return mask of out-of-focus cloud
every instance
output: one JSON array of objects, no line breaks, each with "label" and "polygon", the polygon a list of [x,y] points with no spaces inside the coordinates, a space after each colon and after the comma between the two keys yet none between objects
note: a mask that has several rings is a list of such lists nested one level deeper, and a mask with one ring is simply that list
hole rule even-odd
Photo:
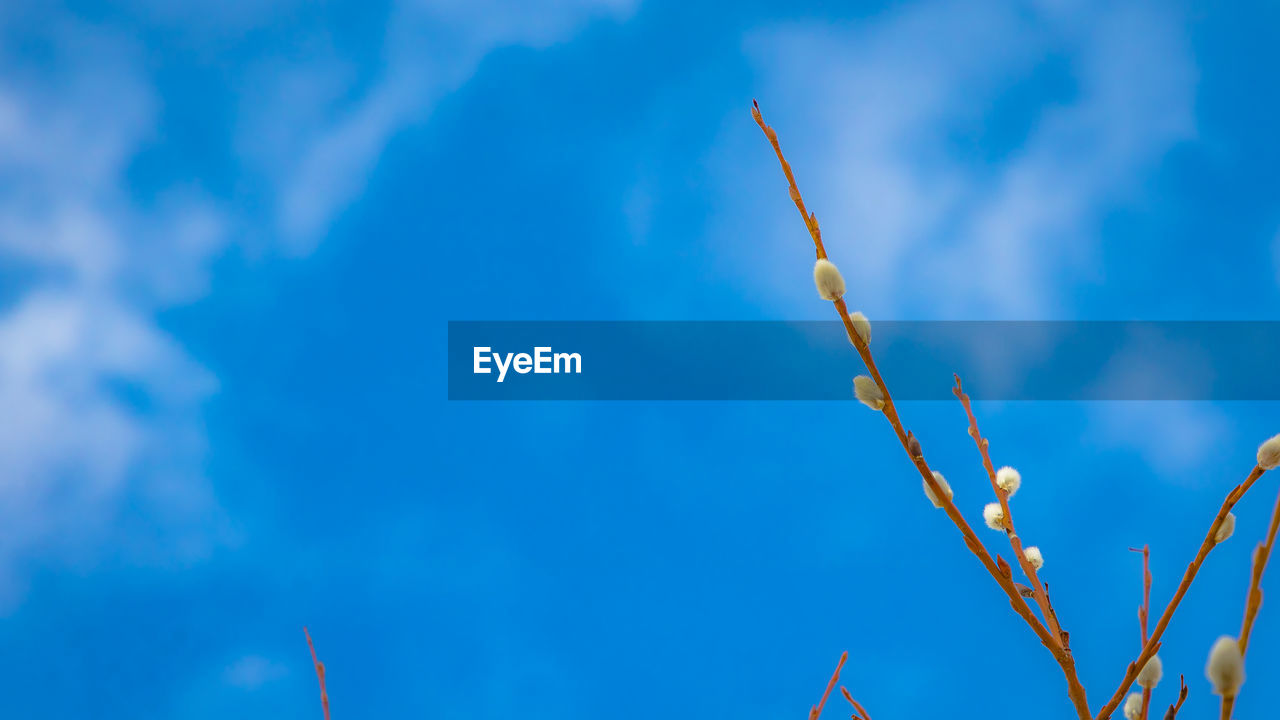
[{"label": "out-of-focus cloud", "polygon": [[[20,561],[37,553],[53,553],[75,562],[94,555],[96,543],[129,530],[114,518],[140,512],[166,549],[153,559],[198,557],[222,530],[209,489],[199,469],[204,447],[197,410],[217,385],[153,320],[154,309],[201,292],[209,259],[226,243],[221,212],[200,192],[178,191],[156,209],[144,209],[133,199],[126,177],[130,162],[155,129],[156,98],[138,69],[136,48],[125,38],[61,15],[34,34],[47,45],[49,64],[37,67],[1,55],[0,108],[0,249],[11,272],[0,320],[0,404],[4,419],[0,439],[0,606],[16,602],[21,594]],[[0,25],[8,38],[18,29],[6,21]]]},{"label": "out-of-focus cloud", "polygon": [[381,53],[380,71],[373,78],[362,78],[350,67],[351,60],[336,54],[324,57],[318,65],[301,65],[278,59],[266,61],[260,79],[264,103],[250,102],[241,145],[260,158],[262,171],[272,176],[275,187],[278,230],[289,251],[305,253],[315,246],[333,219],[357,199],[391,137],[406,126],[426,119],[437,100],[470,79],[483,57],[495,49],[516,46],[543,48],[563,39],[589,20],[601,18],[623,19],[633,11],[636,0],[572,0],[550,4],[500,0],[469,2],[457,0],[407,0],[394,6]]},{"label": "out-of-focus cloud", "polygon": [[226,668],[224,675],[225,681],[231,686],[245,690],[256,690],[271,682],[279,679],[289,674],[286,666],[259,655],[247,655],[238,659]]},{"label": "out-of-focus cloud", "polygon": [[[804,24],[758,31],[745,42],[761,74],[761,101],[796,166],[800,184],[824,228],[830,251],[858,291],[858,305],[881,311],[919,313],[932,318],[987,317],[1038,319],[1063,309],[1061,293],[1093,266],[1100,218],[1149,174],[1167,150],[1192,136],[1194,71],[1178,19],[1158,3],[1130,2],[1081,6],[938,1],[904,6],[847,27]],[[808,134],[788,133],[782,119],[803,118]],[[794,210],[779,206],[778,229],[795,225]]]},{"label": "out-of-focus cloud", "polygon": [[[153,27],[188,45],[271,25],[289,7],[246,5],[177,8],[139,2],[113,21],[88,22],[67,11],[19,3],[0,11],[0,36],[40,44],[40,62],[30,62],[13,41],[0,58],[0,245],[7,269],[0,310],[0,518],[0,608],[21,599],[24,561],[54,554],[69,562],[93,562],[127,548],[155,561],[197,558],[231,537],[203,468],[206,450],[200,410],[217,389],[217,380],[156,322],[158,312],[207,294],[212,263],[243,237],[265,238],[265,250],[297,255],[313,249],[333,219],[358,197],[391,135],[428,115],[435,100],[466,82],[486,53],[511,44],[545,48],[595,17],[623,17],[633,2],[568,2],[535,11],[519,3],[405,3],[392,7],[377,53],[384,59],[370,72],[336,50],[298,62],[264,54],[228,64],[228,83],[261,91],[227,118],[226,137],[241,136],[227,151],[229,172],[266,181],[246,184],[263,195],[241,208],[238,198],[217,197],[182,168],[169,170],[183,182],[137,180],[135,163],[168,132],[167,103],[136,32]],[[324,37],[330,28],[303,26],[297,32]],[[274,231],[245,232],[263,225],[262,206]]]},{"label": "out-of-focus cloud", "polygon": [[1131,401],[1088,406],[1090,423],[1085,438],[1098,446],[1113,450],[1127,450],[1137,453],[1146,465],[1162,477],[1186,485],[1195,486],[1205,481],[1204,467],[1209,460],[1222,461],[1218,453],[1231,435],[1231,427],[1221,407],[1204,403]]}]

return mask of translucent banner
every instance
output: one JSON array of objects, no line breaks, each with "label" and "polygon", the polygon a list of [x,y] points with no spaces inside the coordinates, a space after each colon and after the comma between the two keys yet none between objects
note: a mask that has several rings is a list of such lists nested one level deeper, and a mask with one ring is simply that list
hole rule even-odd
[{"label": "translucent banner", "polygon": [[[450,322],[448,328],[448,397],[453,400],[852,400],[851,377],[867,372],[839,322]],[[952,400],[953,372],[963,379],[966,391],[976,400],[1280,400],[1280,322],[874,322],[871,344],[874,357],[896,400]]]}]

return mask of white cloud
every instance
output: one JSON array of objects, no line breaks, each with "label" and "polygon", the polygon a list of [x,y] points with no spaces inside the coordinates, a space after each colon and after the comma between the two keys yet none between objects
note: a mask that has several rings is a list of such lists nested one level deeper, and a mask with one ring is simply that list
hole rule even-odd
[{"label": "white cloud", "polygon": [[[1021,8],[1013,4],[938,1],[915,4],[840,29],[808,24],[756,32],[745,43],[761,74],[759,96],[767,116],[778,130],[833,255],[859,291],[858,305],[883,314],[919,313],[932,318],[980,317],[1037,318],[1062,310],[1065,292],[1092,261],[1101,217],[1153,170],[1164,151],[1193,134],[1193,71],[1178,19],[1163,6],[1136,1],[1087,8]],[[1037,99],[1026,90],[1048,85],[1029,81],[1037,73],[1059,78],[1063,91]],[[1001,126],[968,145],[954,141],[956,133]],[[776,227],[792,227],[798,218],[784,207]],[[981,157],[973,146],[996,157]]]},{"label": "white cloud", "polygon": [[199,466],[202,455],[198,409],[215,387],[214,380],[154,323],[154,310],[171,300],[190,296],[209,260],[226,243],[219,211],[198,193],[176,194],[160,213],[145,214],[131,201],[125,177],[130,162],[155,129],[156,100],[135,63],[135,47],[108,32],[63,17],[44,27],[50,60],[37,69],[4,57],[0,85],[0,249],[13,273],[15,293],[0,310],[0,522],[0,606],[10,606],[21,598],[23,561],[35,556],[57,556],[68,562],[90,562],[105,555],[96,546],[105,539],[130,532],[115,520],[128,506],[142,511],[167,550],[148,549],[148,560],[183,559],[203,553],[218,530],[217,512]]},{"label": "white cloud", "polygon": [[[359,196],[391,137],[398,131],[427,117],[439,98],[467,82],[487,53],[503,47],[520,46],[542,48],[564,39],[588,21],[600,18],[622,19],[632,12],[637,0],[569,0],[549,4],[504,0],[407,0],[394,6],[384,41],[382,72],[373,79],[360,78],[340,57],[326,56],[322,72],[281,62],[264,64],[262,102],[249,103],[242,146],[259,154],[258,163],[276,185],[278,228],[290,252],[309,253],[335,218]],[[285,139],[284,147],[263,141],[264,136]]]},{"label": "white cloud", "polygon": [[[1092,442],[1102,447],[1130,449],[1140,454],[1147,465],[1164,476],[1186,482],[1204,478],[1202,470],[1207,462],[1220,460],[1215,451],[1226,442],[1230,429],[1221,407],[1207,402],[1165,400],[1112,402],[1101,406],[1090,404],[1087,434]],[[1113,353],[1097,382],[1087,391],[1096,397],[1125,399],[1136,397],[1165,398],[1207,395],[1210,387],[1183,387],[1190,382],[1211,383],[1214,378],[1212,359],[1197,344],[1160,335],[1154,326],[1138,326],[1130,329],[1124,345]]]},{"label": "white cloud", "polygon": [[1227,419],[1220,407],[1202,402],[1172,401],[1131,401],[1089,405],[1088,416],[1090,422],[1085,439],[1102,447],[1136,452],[1151,469],[1164,478],[1189,485],[1200,483],[1208,476],[1204,472],[1207,463],[1221,461],[1217,450],[1227,444],[1231,429]]},{"label": "white cloud", "polygon": [[[131,562],[189,560],[230,538],[202,469],[205,447],[200,411],[218,384],[154,319],[159,310],[206,294],[210,264],[254,221],[190,184],[134,191],[132,164],[163,133],[162,100],[148,72],[142,47],[106,22],[90,24],[50,7],[0,7],[0,31],[38,38],[42,55],[36,64],[0,51],[0,253],[6,259],[9,294],[0,299],[0,539],[0,611],[21,599],[24,563],[51,560],[88,565],[123,554]],[[239,144],[268,183],[261,189],[273,202],[280,233],[265,233],[286,253],[312,249],[334,217],[358,196],[392,133],[426,115],[436,98],[467,81],[486,52],[505,45],[547,46],[594,17],[620,17],[632,8],[631,0],[605,0],[531,9],[520,3],[425,3],[397,5],[389,19],[378,77],[364,79],[336,52],[299,66],[268,58],[249,64],[249,75],[266,72],[256,96],[239,109]],[[220,9],[216,23],[192,25],[198,14],[141,3],[135,20],[180,32],[186,43],[238,34],[271,18],[264,6],[240,3]],[[246,660],[231,675],[243,683],[258,682],[264,662]]]},{"label": "white cloud", "polygon": [[236,688],[244,690],[256,690],[267,684],[284,677],[288,674],[288,669],[285,665],[277,663],[259,655],[248,655],[238,659],[224,670],[224,679],[226,683]]}]

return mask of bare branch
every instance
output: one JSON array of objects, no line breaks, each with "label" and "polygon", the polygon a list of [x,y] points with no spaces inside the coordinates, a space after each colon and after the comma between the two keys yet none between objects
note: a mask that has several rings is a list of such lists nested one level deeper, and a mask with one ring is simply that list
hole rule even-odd
[{"label": "bare branch", "polygon": [[817,720],[819,717],[831,693],[838,681],[841,670],[848,657],[848,653],[844,652],[841,657],[825,690],[819,703],[811,708],[809,715],[809,720]]},{"label": "bare branch", "polygon": [[1180,690],[1177,702],[1170,705],[1165,714],[1163,720],[1175,720],[1176,716],[1187,697],[1188,693],[1188,688],[1185,682],[1184,676],[1180,675]]},{"label": "bare branch", "polygon": [[1231,490],[1226,497],[1195,557],[1188,567],[1174,595],[1166,607],[1138,658],[1129,665],[1121,685],[1099,712],[1096,720],[1106,720],[1121,702],[1144,665],[1159,649],[1161,637],[1183,597],[1189,589],[1199,569],[1216,543],[1215,536],[1230,511],[1266,471],[1256,464],[1245,481]]},{"label": "bare branch", "polygon": [[854,717],[860,720],[871,720],[871,717],[862,705],[852,697],[851,693],[845,687],[841,686],[841,691],[846,700],[854,707],[855,713]]},{"label": "bare branch", "polygon": [[330,720],[329,702],[327,694],[325,678],[325,667],[323,663],[319,661],[310,634],[305,626],[304,631],[319,682],[321,694],[321,698],[324,716],[324,720]]},{"label": "bare branch", "polygon": [[[1143,557],[1143,589],[1142,602],[1139,607],[1138,614],[1140,622],[1140,648],[1145,647],[1148,639],[1148,623],[1150,603],[1150,594],[1152,579],[1149,563],[1149,545],[1145,545],[1141,550],[1130,548],[1130,552],[1141,552]],[[1143,688],[1142,703],[1140,715],[1140,720],[1147,720],[1151,698],[1151,692],[1150,688]]]}]

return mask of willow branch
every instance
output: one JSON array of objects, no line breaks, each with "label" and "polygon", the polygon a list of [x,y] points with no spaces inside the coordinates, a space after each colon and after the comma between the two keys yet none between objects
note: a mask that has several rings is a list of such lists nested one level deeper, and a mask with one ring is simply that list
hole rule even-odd
[{"label": "willow branch", "polygon": [[1096,720],[1106,720],[1120,703],[1141,669],[1150,658],[1158,651],[1161,637],[1183,597],[1189,589],[1199,569],[1216,543],[1215,537],[1227,515],[1235,505],[1266,471],[1256,465],[1242,484],[1238,485],[1229,492],[1208,531],[1195,557],[1189,565],[1172,598],[1166,607],[1137,659],[1129,665],[1121,685],[1099,712]]},{"label": "willow branch", "polygon": [[1176,703],[1170,705],[1165,714],[1163,720],[1175,720],[1178,713],[1188,694],[1188,688],[1185,682],[1184,676],[1180,675],[1180,691]]},{"label": "willow branch", "polygon": [[764,122],[757,102],[753,100],[752,115],[772,145],[789,185],[789,194],[801,215],[814,243],[818,260],[827,257],[819,226],[815,216],[810,212],[806,208],[797,185],[790,165],[786,160],[782,151],[775,131]]},{"label": "willow branch", "polygon": [[1069,636],[1061,627],[1046,590],[1038,576],[1037,570],[1026,557],[1022,542],[1016,531],[1008,499],[1010,494],[997,483],[997,474],[989,453],[989,441],[981,435],[969,396],[964,393],[960,377],[956,373],[953,394],[958,398],[966,413],[969,424],[969,432],[977,447],[992,488],[998,498],[1002,511],[1005,531],[1015,555],[1025,575],[1031,583],[1032,595],[1038,605],[1052,635],[1057,641],[1055,656],[1063,671],[1068,684],[1068,692],[1073,702],[1084,718],[1090,717],[1085,689],[1079,680],[1069,645]]},{"label": "willow branch", "polygon": [[831,693],[838,681],[841,670],[848,657],[848,653],[844,652],[841,657],[825,690],[819,703],[811,708],[809,715],[809,720],[817,720],[819,717]]},{"label": "willow branch", "polygon": [[1255,550],[1249,591],[1247,597],[1246,606],[1239,644],[1242,656],[1246,652],[1252,629],[1263,600],[1261,581],[1276,540],[1277,532],[1280,527],[1280,495],[1278,495],[1269,526],[1265,541],[1259,544]]},{"label": "willow branch", "polygon": [[325,667],[323,663],[319,661],[310,634],[304,626],[304,631],[313,662],[319,681],[324,718],[326,720],[330,720],[329,702],[326,689],[325,676]]},{"label": "willow branch", "polygon": [[1011,508],[1008,501],[1009,493],[998,485],[996,470],[989,454],[989,441],[981,435],[969,396],[963,392],[961,380],[957,373],[952,392],[960,401],[966,413],[969,424],[969,433],[977,446],[991,485],[999,501],[1003,514],[1005,530],[1015,555],[1025,576],[1030,580],[1034,598],[1039,606],[1050,631],[1059,641],[1059,646],[1069,654],[1069,648],[1045,590],[1038,576],[1036,568],[1026,558],[1023,546],[1014,526]]},{"label": "willow branch", "polygon": [[[966,546],[978,559],[1008,597],[1012,608],[1031,628],[1040,640],[1054,655],[1066,673],[1067,664],[1072,662],[1055,636],[1049,632],[1031,610],[1017,588],[1008,565],[1002,560],[998,563],[988,552],[951,499],[941,488],[923,457],[912,452],[908,435],[899,417],[891,395],[871,354],[869,347],[856,330],[844,299],[838,298],[832,302],[844,325],[849,339],[864,362],[870,375],[884,397],[883,413],[926,485],[941,504],[944,511],[963,536]],[[792,199],[802,216],[814,242],[818,258],[826,257],[816,217],[806,210],[789,164],[785,160],[775,132],[764,120],[757,104],[753,103],[753,117],[771,143],[787,178]],[[1082,720],[1090,720],[1090,712],[1086,704],[1082,704],[1083,688],[1069,692]],[[1069,687],[1075,674],[1072,670],[1068,675]]]},{"label": "willow branch", "polygon": [[[1145,647],[1148,640],[1148,624],[1150,604],[1150,595],[1152,580],[1149,564],[1149,545],[1145,545],[1140,551],[1135,548],[1129,548],[1133,552],[1141,552],[1143,557],[1143,589],[1142,602],[1139,607],[1138,614],[1140,622],[1140,648]],[[1147,720],[1151,698],[1151,689],[1143,687],[1142,703],[1140,715],[1141,720]]]},{"label": "willow branch", "polygon": [[[1247,595],[1241,633],[1238,642],[1242,657],[1246,653],[1251,633],[1263,600],[1261,585],[1263,575],[1277,536],[1277,530],[1280,525],[1280,495],[1278,495],[1265,540],[1256,547],[1253,556],[1251,578]],[[1229,697],[1224,696],[1221,705],[1221,720],[1230,720],[1233,711],[1235,696]]]},{"label": "willow branch", "polygon": [[845,699],[853,706],[855,713],[853,717],[859,720],[872,720],[870,715],[860,703],[852,697],[851,693],[845,687],[841,686],[841,691]]}]

